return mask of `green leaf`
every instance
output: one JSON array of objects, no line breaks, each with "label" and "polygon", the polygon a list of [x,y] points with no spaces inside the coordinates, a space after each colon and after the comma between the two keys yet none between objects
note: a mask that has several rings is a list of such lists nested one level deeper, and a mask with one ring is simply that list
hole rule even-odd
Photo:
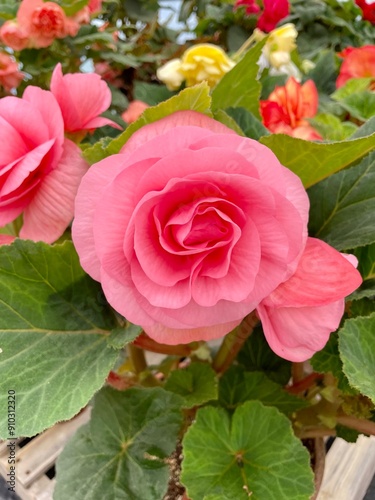
[{"label": "green leaf", "polygon": [[366,297],[371,297],[375,296],[375,243],[370,245],[362,247],[356,248],[353,252],[357,257],[359,262],[358,269],[362,275],[363,281],[362,285],[355,291],[350,295],[349,299],[357,301],[359,299]]},{"label": "green leaf", "polygon": [[265,372],[268,378],[282,385],[287,384],[291,376],[291,362],[288,361],[276,355],[271,349],[264,336],[261,326],[259,324],[254,330],[251,336],[246,341],[237,358],[238,363],[245,367],[246,371],[261,371]]},{"label": "green leaf", "polygon": [[214,111],[213,115],[214,119],[220,122],[233,130],[237,133],[242,136],[245,136],[244,132],[233,118],[227,114],[227,112],[220,109],[215,111]]},{"label": "green leaf", "polygon": [[264,126],[261,121],[256,118],[253,114],[244,108],[238,107],[240,108],[230,108],[226,109],[226,113],[235,120],[235,121],[243,131],[247,137],[257,140],[264,136],[270,135],[270,133]]},{"label": "green leaf", "polygon": [[126,9],[127,14],[132,18],[137,21],[142,21],[147,23],[153,21],[157,14],[159,6],[157,0],[126,0],[126,2],[123,2]]},{"label": "green leaf", "polygon": [[[85,405],[103,384],[118,355],[115,351],[107,346],[107,334],[114,326],[113,316],[102,294],[100,286],[86,275],[80,266],[78,257],[71,242],[53,246],[17,239],[12,245],[0,247],[0,403],[5,408],[8,389],[16,390],[17,397],[17,421],[16,436],[32,436],[59,421],[71,418]],[[0,419],[0,434],[2,438],[8,437],[6,419]]]},{"label": "green leaf", "polygon": [[367,136],[371,134],[372,134],[375,129],[375,116],[369,119],[369,120],[356,130],[356,131],[351,137],[351,139],[355,139]]},{"label": "green leaf", "polygon": [[7,20],[9,20],[15,18],[16,16],[19,5],[18,3],[14,2],[14,0],[0,0],[0,18]]},{"label": "green leaf", "polygon": [[281,134],[276,134],[261,138],[259,141],[269,147],[276,155],[281,163],[298,175],[301,179],[305,187],[309,187],[338,171],[343,169],[361,158],[374,149],[375,133],[372,135],[358,139],[326,144],[310,142]]},{"label": "green leaf", "polygon": [[58,2],[64,11],[67,16],[72,16],[78,12],[82,9],[87,5],[89,0],[61,0]]},{"label": "green leaf", "polygon": [[236,410],[231,418],[223,408],[209,407],[198,410],[195,421],[187,432],[183,440],[183,459],[181,480],[187,490],[187,496],[192,500],[212,499],[239,500],[248,500],[250,494],[252,500],[276,499],[281,500],[308,500],[314,491],[312,472],[310,468],[308,451],[294,435],[289,420],[274,408],[264,407],[259,401],[251,401],[244,404]]},{"label": "green leaf", "polygon": [[205,83],[200,84],[183,90],[177,95],[172,97],[166,101],[162,102],[156,106],[146,109],[138,120],[133,123],[119,136],[109,142],[101,142],[96,144],[92,147],[85,150],[84,155],[87,161],[91,164],[99,161],[104,158],[113,154],[117,154],[134,132],[138,130],[143,126],[147,124],[152,123],[177,111],[184,110],[192,110],[212,116],[210,109],[211,99],[209,93],[209,86]]},{"label": "green leaf", "polygon": [[358,300],[353,300],[350,304],[350,317],[364,316],[368,316],[372,314],[375,310],[375,298],[373,297],[371,298],[365,297]]},{"label": "green leaf", "polygon": [[338,342],[338,338],[337,334],[333,333],[330,336],[328,341],[324,348],[313,356],[310,361],[313,368],[317,373],[332,373],[337,380],[339,389],[348,394],[355,394],[358,392],[351,387],[346,376],[343,372],[343,368],[342,361],[339,354]]},{"label": "green leaf", "polygon": [[343,364],[343,370],[347,377],[351,385],[375,402],[375,373],[374,369],[375,363],[374,337],[375,327],[375,313],[367,317],[359,317],[352,319],[346,321],[343,327],[339,332],[339,348]]},{"label": "green leaf", "polygon": [[266,40],[265,38],[263,41],[258,43],[244,55],[242,59],[227,73],[221,79],[212,92],[212,107],[214,110],[219,109],[225,109],[229,107],[242,107],[250,111],[257,117],[259,117],[259,98],[261,90],[261,86],[257,79],[259,68],[257,63]]},{"label": "green leaf", "polygon": [[129,324],[123,328],[119,327],[114,329],[107,338],[108,345],[115,349],[121,349],[129,343],[133,342],[142,332],[142,328],[140,326]]},{"label": "green leaf", "polygon": [[56,464],[57,480],[54,496],[54,500],[82,500],[113,499],[132,500],[136,499],[149,500],[161,500],[168,489],[169,472],[166,458],[175,450],[178,434],[182,420],[179,397],[160,388],[144,389],[133,388],[123,392],[119,392],[111,388],[105,388],[96,396],[90,422],[79,430],[67,444]]},{"label": "green leaf", "polygon": [[164,85],[160,85],[136,80],[135,79],[133,93],[134,91],[134,99],[143,101],[151,106],[154,106],[172,97],[176,92],[169,91]]},{"label": "green leaf", "polygon": [[351,116],[360,120],[365,121],[369,119],[375,115],[375,93],[367,90],[353,94],[340,101],[340,105],[349,112]]},{"label": "green leaf", "polygon": [[335,90],[335,83],[337,76],[337,72],[334,52],[331,50],[327,51],[324,51],[320,54],[315,66],[308,74],[308,78],[313,80],[319,92],[319,93],[323,93],[330,94]]},{"label": "green leaf", "polygon": [[335,100],[339,102],[350,96],[354,95],[367,89],[371,82],[372,78],[352,78],[346,82],[343,86],[336,90],[331,96]]},{"label": "green leaf", "polygon": [[186,369],[172,371],[165,385],[165,389],[183,397],[185,401],[184,407],[189,408],[200,405],[209,401],[218,399],[217,377],[211,366],[205,363],[200,363],[198,362],[190,364]]},{"label": "green leaf", "polygon": [[316,115],[313,119],[309,120],[312,125],[326,140],[333,141],[339,141],[344,140],[351,136],[357,129],[358,127],[351,122],[343,122],[337,117],[331,114],[327,113],[323,113]]},{"label": "green leaf", "polygon": [[232,366],[223,376],[220,380],[219,389],[219,398],[220,404],[224,406],[229,410],[233,410],[246,401],[253,400],[259,400],[266,406],[273,406],[283,413],[289,414],[309,405],[306,401],[288,393],[284,390],[282,386],[272,381],[263,372],[246,372],[242,367],[236,366]]},{"label": "green leaf", "polygon": [[336,174],[327,179],[310,189],[308,193],[310,198],[310,215],[309,228],[310,234],[324,240],[339,250],[344,250],[366,245],[375,242],[375,192],[374,188],[375,182],[375,153],[366,157],[360,164]]}]

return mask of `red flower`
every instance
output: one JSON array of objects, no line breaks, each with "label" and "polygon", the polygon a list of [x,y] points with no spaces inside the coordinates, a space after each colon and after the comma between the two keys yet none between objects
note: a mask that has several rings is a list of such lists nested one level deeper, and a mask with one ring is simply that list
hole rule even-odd
[{"label": "red flower", "polygon": [[293,77],[290,77],[284,87],[277,87],[270,95],[268,99],[260,102],[260,109],[264,124],[272,133],[283,133],[292,136],[308,140],[319,140],[323,138],[320,135],[314,128],[310,126],[306,118],[313,118],[317,112],[318,102],[318,93],[315,85],[313,81],[309,80],[302,85],[296,81]]},{"label": "red flower", "polygon": [[245,8],[245,12],[247,15],[256,14],[260,12],[260,8],[258,4],[257,4],[255,0],[237,0],[234,5],[234,9],[236,9],[242,6],[246,7]]},{"label": "red flower", "polygon": [[362,16],[364,20],[368,20],[369,21],[373,24],[375,24],[375,4],[374,2],[370,2],[370,0],[355,0],[355,3],[361,8],[362,12]]},{"label": "red flower", "polygon": [[261,30],[265,32],[269,32],[273,30],[280,21],[286,17],[289,13],[289,4],[288,0],[264,0],[264,7],[263,12],[257,22],[257,27]]},{"label": "red flower", "polygon": [[336,87],[338,88],[342,86],[350,79],[354,78],[373,77],[375,78],[375,45],[367,45],[360,48],[348,47],[338,54],[340,57],[345,58],[341,66],[339,75],[336,82]]}]

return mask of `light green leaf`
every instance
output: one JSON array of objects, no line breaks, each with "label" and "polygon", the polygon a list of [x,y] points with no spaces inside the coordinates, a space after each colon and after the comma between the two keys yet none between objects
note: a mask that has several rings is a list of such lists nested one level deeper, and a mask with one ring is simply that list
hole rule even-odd
[{"label": "light green leaf", "polygon": [[224,406],[229,410],[233,410],[246,401],[253,400],[259,400],[266,406],[273,406],[286,415],[309,405],[306,401],[302,399],[290,394],[284,390],[282,386],[272,381],[263,372],[245,372],[243,368],[238,366],[232,366],[223,376],[220,380],[219,389],[219,398],[220,404]]},{"label": "light green leaf", "polygon": [[312,472],[309,465],[310,458],[307,450],[294,435],[289,420],[274,408],[265,407],[258,400],[245,403],[236,410],[231,418],[223,408],[209,407],[198,410],[195,421],[187,432],[183,440],[183,459],[181,480],[187,490],[188,497],[192,500],[201,500],[205,498],[233,500],[263,500],[267,499],[290,500],[308,500],[314,491]]},{"label": "light green leaf", "polygon": [[339,332],[339,348],[343,364],[343,370],[347,377],[351,385],[375,402],[375,373],[374,369],[375,363],[374,335],[375,329],[375,313],[367,317],[359,317],[352,319],[346,321],[343,328]]},{"label": "light green leaf", "polygon": [[232,117],[242,130],[247,137],[257,140],[264,136],[270,135],[270,133],[264,126],[252,113],[247,110],[243,108],[228,108],[226,111],[230,117]]},{"label": "light green leaf", "polygon": [[291,376],[291,362],[288,361],[276,355],[271,349],[264,336],[261,326],[259,324],[254,330],[251,336],[246,341],[237,358],[238,363],[245,367],[245,371],[260,371],[265,372],[268,378],[282,385],[287,384]]},{"label": "light green leaf", "polygon": [[362,125],[356,131],[351,137],[351,139],[355,139],[367,136],[371,134],[372,134],[375,129],[375,116],[371,118],[368,121]]},{"label": "light green leaf", "polygon": [[178,434],[182,420],[179,397],[160,388],[146,389],[133,388],[123,392],[119,392],[111,388],[105,388],[96,396],[90,422],[79,430],[67,444],[56,464],[57,480],[54,496],[54,500],[136,500],[161,500],[168,489],[169,470],[166,460],[176,447]]},{"label": "light green leaf", "polygon": [[367,89],[368,89],[372,79],[370,78],[352,78],[346,82],[343,86],[336,90],[331,96],[335,100],[339,102],[343,100],[349,96],[354,95]]},{"label": "light green leaf", "polygon": [[14,2],[14,0],[0,0],[0,18],[2,19],[9,20],[15,18],[17,13],[18,7],[19,5]]},{"label": "light green leaf", "polygon": [[305,187],[309,187],[338,171],[343,169],[361,158],[374,149],[375,139],[375,132],[372,135],[358,139],[350,140],[327,144],[317,143],[303,140],[281,134],[276,134],[261,138],[259,141],[269,147],[276,155],[281,163],[298,175],[301,179]]},{"label": "light green leaf", "polygon": [[340,105],[353,117],[364,122],[371,118],[371,117],[375,116],[375,93],[370,91],[363,91],[351,95],[340,101]]},{"label": "light green leaf", "polygon": [[259,68],[257,63],[266,40],[266,39],[257,44],[245,54],[241,60],[227,73],[221,79],[212,92],[212,109],[225,109],[229,107],[242,107],[250,111],[257,117],[259,117],[259,98],[261,90],[261,86],[257,79]]},{"label": "light green leaf", "polygon": [[[17,436],[32,436],[59,421],[71,418],[85,405],[103,384],[118,355],[115,351],[107,346],[106,336],[115,325],[113,317],[98,285],[85,274],[79,264],[78,257],[71,242],[53,246],[18,239],[12,245],[0,247],[0,404],[5,409],[8,390],[15,390],[17,401]],[[6,418],[0,418],[0,437],[8,437]]]},{"label": "light green leaf", "polygon": [[184,407],[188,408],[200,405],[211,400],[216,400],[218,396],[217,377],[210,365],[203,363],[192,363],[185,369],[172,371],[165,385],[165,389],[183,397],[185,401]]},{"label": "light green leaf", "polygon": [[85,150],[84,155],[87,161],[91,164],[99,161],[104,158],[113,154],[117,154],[134,132],[138,130],[143,126],[147,124],[152,123],[177,111],[184,110],[193,110],[207,115],[213,117],[210,109],[211,99],[209,93],[209,87],[205,82],[198,85],[185,89],[177,95],[172,97],[166,101],[162,102],[156,106],[146,109],[140,118],[129,126],[126,129],[122,134],[109,142],[101,142],[96,144],[92,147]]},{"label": "light green leaf", "polygon": [[366,245],[375,242],[375,192],[374,188],[375,182],[375,153],[365,158],[360,164],[336,174],[327,179],[310,189],[308,193],[311,205],[309,227],[310,234],[324,240],[339,250],[344,250]]},{"label": "light green leaf", "polygon": [[326,140],[333,141],[339,141],[344,140],[351,136],[357,129],[358,127],[354,124],[350,122],[343,122],[337,117],[331,114],[327,113],[323,113],[316,115],[313,119],[309,120],[312,125]]},{"label": "light green leaf", "polygon": [[67,16],[72,16],[82,9],[87,5],[89,0],[61,0],[58,2],[64,11]]},{"label": "light green leaf", "polygon": [[129,343],[133,342],[142,332],[142,328],[140,326],[129,324],[123,328],[119,327],[114,329],[107,338],[108,344],[111,347],[115,349],[121,349]]}]

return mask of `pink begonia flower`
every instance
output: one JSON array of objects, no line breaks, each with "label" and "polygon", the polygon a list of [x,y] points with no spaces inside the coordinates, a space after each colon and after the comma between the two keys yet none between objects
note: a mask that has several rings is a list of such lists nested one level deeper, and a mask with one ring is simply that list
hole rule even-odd
[{"label": "pink begonia flower", "polygon": [[9,91],[13,88],[17,88],[18,86],[24,78],[24,74],[18,70],[18,63],[9,55],[5,53],[0,53],[0,83],[5,89],[5,90]]},{"label": "pink begonia flower", "polygon": [[28,47],[29,43],[29,33],[24,30],[15,20],[9,20],[2,25],[0,29],[0,37],[3,43],[7,46],[16,51],[20,51]]},{"label": "pink begonia flower", "polygon": [[15,240],[15,236],[13,236],[6,234],[0,234],[0,246],[2,245],[6,245],[10,244]]},{"label": "pink begonia flower", "polygon": [[262,323],[263,329],[268,342],[271,347],[278,355],[291,361],[299,362],[308,359],[316,352],[322,349],[328,340],[330,333],[337,329],[344,312],[344,297],[350,294],[361,284],[362,280],[360,273],[355,269],[356,261],[355,256],[342,254],[324,242],[314,238],[308,238],[305,250],[300,260],[296,271],[290,279],[283,283],[258,306],[257,311]]},{"label": "pink begonia flower", "polygon": [[72,235],[83,267],[94,279],[101,281],[106,296],[111,305],[131,322],[142,325],[149,336],[162,343],[175,344],[221,337],[232,329],[269,294],[295,271],[307,237],[308,198],[299,178],[281,165],[269,149],[253,140],[241,137],[220,123],[194,111],[181,111],[142,128],[133,135],[118,155],[109,157],[91,167],[83,179],[77,195]]},{"label": "pink begonia flower", "polygon": [[148,108],[150,106],[149,105],[142,101],[138,100],[133,100],[135,101],[130,102],[128,107],[126,111],[123,112],[121,116],[122,116],[123,120],[129,124],[134,122],[135,121],[140,117],[144,110]]},{"label": "pink begonia flower", "polygon": [[63,9],[56,3],[48,1],[38,0],[22,0],[22,1],[17,13],[17,22],[22,29],[27,35],[29,40],[28,47],[42,48],[50,46],[56,38],[64,38],[69,35],[74,37],[77,33],[80,26],[74,19],[67,17]]},{"label": "pink begonia flower", "polygon": [[69,74],[63,75],[60,62],[53,71],[50,88],[60,107],[63,117],[65,130],[72,133],[84,131],[89,131],[107,125],[121,129],[120,126],[111,120],[98,116],[102,113],[107,110],[111,103],[111,93],[107,84],[103,81],[99,75],[93,73]]},{"label": "pink begonia flower", "polygon": [[[281,284],[299,280],[298,271],[306,258],[307,225],[309,204],[306,193],[299,178],[280,164],[271,150],[255,141],[238,135],[220,123],[194,111],[180,111],[142,128],[133,134],[119,154],[111,156],[92,166],[82,180],[77,194],[72,234],[83,268],[95,279],[100,281],[108,302],[131,322],[141,325],[149,336],[160,343],[178,344],[221,337],[238,325],[245,316],[259,306],[261,311]],[[336,274],[337,280],[329,283],[332,302],[353,290],[352,272],[357,276],[355,268],[349,264],[345,268],[348,278]],[[332,249],[335,259],[328,252],[321,265],[324,274],[336,264],[343,267],[341,255]],[[308,281],[297,282],[303,300],[316,281],[321,286],[320,275],[308,274]],[[329,304],[325,313],[336,324],[337,310]],[[306,333],[300,329],[299,344],[306,344]],[[296,334],[284,330],[285,339]],[[271,338],[270,347],[278,348]],[[320,338],[320,324],[316,327]],[[341,283],[348,279],[349,285]]]},{"label": "pink begonia flower", "polygon": [[2,147],[0,151],[0,226],[4,226],[23,213],[23,225],[20,232],[20,238],[39,240],[51,243],[60,237],[72,219],[75,194],[79,183],[88,166],[82,158],[80,150],[74,143],[64,138],[63,119],[57,102],[52,93],[30,85],[25,91],[22,99],[11,96],[0,99],[0,134],[2,138]]}]

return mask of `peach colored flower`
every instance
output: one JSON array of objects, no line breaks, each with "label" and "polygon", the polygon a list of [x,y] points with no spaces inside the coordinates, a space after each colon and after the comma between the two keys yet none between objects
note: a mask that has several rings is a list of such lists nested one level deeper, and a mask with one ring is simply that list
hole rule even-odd
[{"label": "peach colored flower", "polygon": [[60,62],[55,68],[53,72],[50,86],[51,90],[59,105],[63,116],[65,132],[74,133],[79,133],[83,131],[89,131],[106,125],[110,125],[121,130],[120,126],[111,120],[98,116],[102,113],[107,110],[111,103],[111,93],[107,84],[101,79],[99,75],[92,73],[80,73],[63,75]]},{"label": "peach colored flower", "polygon": [[29,47],[42,48],[50,46],[56,38],[63,38],[69,35],[74,37],[79,29],[79,24],[72,19],[68,18],[62,8],[57,4],[53,2],[43,2],[43,0],[23,0],[17,13],[17,19],[18,23],[29,37]]},{"label": "peach colored flower", "polygon": [[296,81],[293,77],[290,77],[285,86],[276,87],[267,100],[260,101],[260,109],[264,124],[272,133],[281,133],[308,140],[319,140],[323,138],[320,135],[308,122],[305,118],[311,118],[316,115],[318,106],[318,93],[315,85],[312,80],[308,80],[302,85]]},{"label": "peach colored flower", "polygon": [[142,101],[138,100],[133,100],[135,101],[130,102],[128,107],[126,111],[122,113],[121,117],[122,115],[123,120],[129,124],[132,123],[138,119],[143,112],[143,111],[149,107],[149,105]]},{"label": "peach colored flower", "polygon": [[336,87],[338,88],[344,85],[349,80],[353,78],[372,77],[375,79],[375,45],[367,45],[359,48],[349,47],[337,54],[344,59],[340,69],[339,75],[336,82]]},{"label": "peach colored flower", "polygon": [[12,57],[5,53],[0,53],[0,84],[8,91],[13,88],[17,88],[20,83],[24,78],[24,74],[18,70],[18,64]]},{"label": "peach colored flower", "polygon": [[88,7],[91,13],[95,13],[99,12],[102,8],[102,1],[104,0],[89,0]]},{"label": "peach colored flower", "polygon": [[88,166],[82,157],[79,147],[64,137],[63,119],[57,102],[52,93],[33,86],[27,86],[22,98],[10,96],[0,100],[0,134],[2,138],[2,147],[0,151],[0,226],[4,226],[23,213],[23,225],[20,232],[20,238],[39,240],[51,243],[60,237],[72,219],[74,199],[79,183]]},{"label": "peach colored flower", "polygon": [[9,20],[4,23],[0,29],[0,37],[3,43],[7,46],[16,51],[24,50],[29,44],[29,34],[19,25],[17,21],[13,20]]}]

